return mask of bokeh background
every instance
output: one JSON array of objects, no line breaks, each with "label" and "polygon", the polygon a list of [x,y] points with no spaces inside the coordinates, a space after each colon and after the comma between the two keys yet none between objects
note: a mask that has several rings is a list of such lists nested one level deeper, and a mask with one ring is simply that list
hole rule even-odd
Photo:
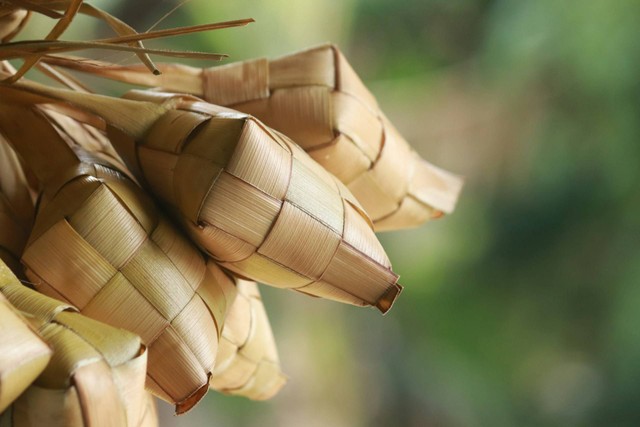
[{"label": "bokeh background", "polygon": [[[640,24],[640,2],[633,0],[248,0],[194,0],[183,5],[158,24],[159,28],[250,17],[258,21],[249,27],[152,42],[149,46],[227,52],[233,61],[258,56],[277,56],[327,41],[338,44],[375,95],[388,116],[426,159],[467,178],[456,213],[418,229],[379,235],[406,289],[392,311],[383,317],[373,310],[359,309],[273,289],[262,288],[289,383],[273,401],[261,403],[210,393],[193,412],[176,418],[167,404],[160,404],[162,426],[281,426],[285,427],[436,426],[640,426]],[[143,31],[153,25],[177,4],[168,0],[93,1]],[[65,39],[104,36],[108,31],[88,18],[80,18]]]}]

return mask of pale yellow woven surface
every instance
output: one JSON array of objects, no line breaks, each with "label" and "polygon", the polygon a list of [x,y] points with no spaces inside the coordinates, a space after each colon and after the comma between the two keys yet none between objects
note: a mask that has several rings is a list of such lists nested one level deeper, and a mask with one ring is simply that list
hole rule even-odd
[{"label": "pale yellow woven surface", "polygon": [[[147,406],[144,388],[147,357],[147,352],[136,335],[90,319],[77,313],[75,307],[42,295],[20,284],[6,266],[0,262],[0,293],[27,318],[53,350],[53,355],[46,367],[33,383],[12,405],[12,425],[17,426],[135,426],[141,425]],[[18,340],[12,340],[11,344],[19,344]]]},{"label": "pale yellow woven surface", "polygon": [[[19,151],[40,184],[38,211],[33,210],[33,193],[14,155],[0,139],[0,252],[16,271],[22,270],[16,260],[20,253],[29,278],[39,290],[60,300],[51,299],[14,282],[0,284],[0,291],[25,313],[55,351],[51,364],[11,407],[14,425],[156,425],[154,402],[143,386],[175,405],[178,414],[191,408],[209,388],[261,400],[273,396],[284,384],[273,336],[256,284],[248,279],[356,305],[371,305],[386,313],[402,289],[373,230],[408,228],[453,209],[462,181],[420,159],[383,115],[372,97],[335,46],[324,46],[271,61],[262,59],[202,71],[180,66],[167,66],[162,86],[178,85],[217,104],[235,107],[233,111],[191,98],[160,93],[131,96],[151,102],[129,102],[122,111],[112,109],[118,104],[108,97],[86,97],[82,87],[58,72],[58,81],[75,90],[61,98],[26,84],[30,95],[3,84],[0,90],[0,130]],[[135,141],[114,130],[119,150],[115,152],[99,131],[65,116],[68,106],[24,107],[25,103],[44,101],[50,95],[88,108],[111,126],[137,136]],[[84,2],[43,2],[68,14],[50,32],[47,39],[60,37],[77,11],[102,19],[120,34],[136,35],[128,25]],[[4,4],[0,6],[0,41],[6,42],[25,23],[28,13]],[[140,187],[151,188],[206,256],[162,215]],[[0,412],[12,398],[24,383],[0,383]],[[16,331],[23,329],[11,315],[11,305],[0,298],[0,315]],[[27,55],[14,81],[39,60],[39,55]],[[0,381],[17,374],[0,358]],[[141,337],[84,316],[76,311],[133,331]],[[148,56],[138,52],[143,64],[154,70]],[[150,367],[147,373],[145,341],[148,346]],[[296,139],[318,164],[288,137]],[[122,167],[120,155],[128,162],[129,168]]]},{"label": "pale yellow woven surface", "polygon": [[151,92],[133,92],[128,98],[156,102],[179,100],[179,108],[170,110],[156,121],[141,141],[133,142],[120,135],[113,134],[114,144],[123,157],[135,152],[128,162],[139,166],[152,191],[182,220],[192,239],[223,266],[241,276],[267,284],[356,305],[373,305],[386,313],[401,290],[384,251],[374,234],[368,216],[345,186],[314,161],[293,142],[250,116],[190,98]]},{"label": "pale yellow woven surface", "polygon": [[[132,181],[102,159],[96,159],[86,153],[79,155],[72,151],[42,114],[32,110],[4,111],[0,129],[22,155],[44,185],[44,191],[30,239],[22,259],[27,275],[39,291],[59,299],[70,302],[88,316],[137,333],[149,349],[149,363],[147,387],[160,397],[177,405],[176,410],[181,413],[193,406],[207,391],[228,300],[235,292],[234,282],[213,263],[207,263],[191,243],[160,214],[150,198]],[[39,143],[10,119],[32,120],[31,129],[41,137]]]},{"label": "pale yellow woven surface", "polygon": [[[210,382],[211,388],[230,394],[240,395],[254,399],[266,399],[272,397],[284,386],[286,379],[281,371],[275,343],[267,315],[256,283],[236,279],[238,294],[230,304],[220,340],[215,367]],[[83,125],[59,112],[48,110],[47,114],[65,134],[70,135],[69,142],[72,146],[79,146],[112,161],[117,155],[106,138],[91,127]]]},{"label": "pale yellow woven surface", "polygon": [[363,84],[336,46],[325,45],[271,61],[261,59],[207,69],[203,73],[203,95],[208,102],[227,106],[254,115],[268,125],[286,134],[299,144],[317,161],[346,184],[362,204],[373,220],[377,230],[404,228],[421,224],[439,211],[452,212],[461,186],[460,179],[426,162],[413,150],[380,110],[375,99]]},{"label": "pale yellow woven surface", "polygon": [[462,186],[460,178],[433,165],[423,159],[413,150],[381,111],[375,99],[362,82],[337,47],[330,45],[323,45],[269,61],[264,58],[205,69],[200,69],[173,64],[158,64],[164,74],[152,77],[142,65],[124,66],[102,62],[59,58],[48,59],[51,63],[109,78],[147,86],[157,86],[173,92],[195,94],[212,103],[227,106],[253,115],[268,125],[290,137],[307,151],[312,157],[349,187],[374,221],[377,231],[398,229],[417,226],[432,218],[453,211]]},{"label": "pale yellow woven surface", "polygon": [[[0,413],[4,411],[36,378],[45,368],[51,357],[51,350],[27,320],[0,294],[0,353]],[[1,265],[2,261],[0,259],[0,276],[3,268],[8,268]]]},{"label": "pale yellow woven surface", "polygon": [[285,384],[287,379],[281,370],[274,338],[264,306],[256,283],[240,280],[237,282],[238,294],[229,311],[220,342],[217,364],[211,379],[211,387],[217,390],[228,394],[245,396],[257,400],[267,399],[275,395]]},{"label": "pale yellow woven surface", "polygon": [[[0,413],[43,371],[50,358],[51,351],[47,345],[33,328],[0,293]],[[19,259],[27,239],[33,217],[33,209],[25,176],[15,153],[0,136],[0,278],[5,281],[12,281],[16,280],[8,270],[20,271]]]}]

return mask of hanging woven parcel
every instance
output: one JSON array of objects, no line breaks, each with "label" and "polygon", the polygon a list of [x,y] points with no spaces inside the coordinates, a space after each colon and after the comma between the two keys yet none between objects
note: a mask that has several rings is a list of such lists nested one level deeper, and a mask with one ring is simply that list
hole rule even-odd
[{"label": "hanging woven parcel", "polygon": [[[180,52],[145,48],[142,40],[244,25],[248,20],[138,33],[121,20],[81,0],[0,2],[0,338],[0,421],[8,425],[157,426],[153,395],[174,405],[178,414],[190,410],[210,389],[260,400],[273,397],[286,383],[267,314],[256,282],[348,304],[374,307],[386,314],[403,289],[375,232],[415,227],[454,210],[462,180],[419,157],[387,118],[338,48],[328,44],[271,60],[261,59],[204,68],[154,62],[149,55],[222,60],[225,55],[202,52]],[[117,34],[110,38],[83,42],[58,40],[79,13],[105,21]],[[133,90],[120,99],[92,92],[78,74],[69,74],[68,69],[155,89]],[[12,42],[32,14],[42,14],[57,21],[44,40]],[[141,64],[121,65],[74,56],[70,52],[88,48],[134,52]],[[43,86],[23,77],[32,68],[56,81]],[[18,69],[6,61],[22,59]]]}]

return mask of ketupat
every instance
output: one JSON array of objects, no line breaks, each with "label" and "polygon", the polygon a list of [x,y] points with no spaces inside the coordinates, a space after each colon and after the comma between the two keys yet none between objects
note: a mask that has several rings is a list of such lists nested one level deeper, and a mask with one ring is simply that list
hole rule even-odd
[{"label": "ketupat", "polygon": [[152,191],[178,214],[193,240],[225,267],[241,276],[267,284],[356,305],[373,305],[384,313],[389,310],[401,289],[387,257],[371,228],[369,218],[349,191],[288,138],[271,130],[253,117],[180,95],[149,92],[130,92],[128,98],[163,103],[178,101],[178,105],[157,118],[143,138],[126,147],[127,138],[114,137],[112,141],[123,157],[135,150],[135,158],[127,157],[128,162],[137,162]]},{"label": "ketupat", "polygon": [[[254,399],[266,399],[277,393],[286,381],[286,377],[282,374],[272,333],[256,284],[243,281],[238,282],[238,297],[230,304],[229,317],[223,328],[216,364],[211,379],[211,388],[231,394],[240,395]],[[0,170],[0,188],[11,189],[11,194],[0,194],[0,200],[10,200],[14,203],[7,205],[7,212],[18,212],[18,215],[0,216],[0,230],[21,230],[19,235],[11,234],[9,241],[0,239],[0,246],[8,246],[16,249],[12,251],[12,258],[17,261],[27,240],[33,215],[33,207],[29,200],[27,183],[16,155],[8,144],[3,141],[0,159],[4,166]],[[104,135],[92,128],[48,107],[45,113],[69,143],[78,145],[107,160],[114,161],[115,155]],[[23,388],[30,383],[29,378],[24,369],[17,375],[26,382]],[[13,328],[13,324],[7,321],[5,326],[11,326],[12,335],[22,331]],[[10,382],[8,378],[3,384],[20,385],[14,381]],[[16,347],[16,341],[11,339],[11,349]],[[154,412],[151,400],[150,419]],[[154,425],[158,422],[149,420],[150,425]],[[21,358],[28,361],[24,353]],[[4,394],[0,392],[0,400]]]},{"label": "ketupat", "polygon": [[370,220],[358,202],[342,183],[330,174],[288,138],[270,129],[251,116],[213,105],[192,97],[158,92],[132,92],[129,96],[146,100],[117,99],[51,88],[31,83],[0,87],[7,98],[32,97],[40,102],[51,99],[64,100],[99,115],[111,124],[127,131],[111,133],[112,143],[134,173],[146,181],[154,192],[183,224],[193,240],[225,267],[239,275],[255,281],[356,305],[377,307],[383,313],[389,310],[402,288],[381,245],[374,234]]},{"label": "ketupat", "polygon": [[[230,304],[221,335],[215,367],[210,380],[211,388],[225,393],[244,396],[249,398],[262,400],[272,397],[285,385],[286,377],[282,374],[275,343],[267,315],[256,283],[237,279],[237,296]],[[105,136],[90,126],[81,123],[49,107],[45,113],[73,145],[78,145],[96,155],[100,155],[112,161],[116,155]]]},{"label": "ketupat", "polygon": [[[51,357],[52,350],[29,322],[0,292],[0,413],[26,389],[46,367]],[[21,271],[19,259],[27,239],[33,217],[33,208],[25,175],[15,153],[0,136],[0,281],[17,281],[8,270]]]},{"label": "ketupat", "polygon": [[244,396],[257,400],[268,399],[277,393],[284,385],[287,379],[281,371],[275,342],[263,303],[256,283],[240,280],[237,284],[238,291],[236,299],[230,308],[221,337],[217,362],[211,380],[211,387],[228,394]]},{"label": "ketupat", "polygon": [[332,45],[323,45],[269,61],[263,58],[203,69],[169,64],[158,64],[164,74],[154,77],[137,65],[125,66],[93,61],[76,61],[53,57],[47,59],[50,63],[85,71],[105,77],[142,85],[159,86],[168,91],[189,93],[203,97],[206,101],[251,114],[269,126],[287,135],[307,151],[310,156],[342,181],[355,195],[372,219],[377,231],[415,227],[444,212],[449,213],[454,209],[462,184],[461,179],[425,161],[409,145],[381,111],[375,99],[361,81],[338,48]]},{"label": "ketupat", "polygon": [[[274,359],[273,355],[269,351],[269,346],[273,344],[271,333],[268,330],[268,323],[264,316],[257,316],[250,322],[254,322],[256,319],[264,319],[264,322],[260,320],[261,323],[267,326],[268,334],[258,334],[254,332],[247,335],[247,339],[241,347],[234,351],[234,344],[237,348],[239,343],[243,343],[243,338],[237,339],[242,336],[242,330],[246,332],[246,328],[242,329],[242,325],[246,326],[247,317],[245,316],[241,321],[229,324],[229,328],[223,328],[223,342],[230,344],[231,351],[221,350],[220,353],[221,361],[228,362],[229,360],[238,362],[239,361],[244,362],[243,358],[247,357],[252,362],[247,365],[243,363],[221,363],[214,371],[211,382],[211,385],[228,392],[241,394],[256,398],[261,398],[266,397],[265,390],[271,389],[264,384],[274,384],[278,385],[280,380],[282,377],[278,366],[278,369],[254,369],[254,361],[256,366],[268,366],[275,360],[277,363],[277,355]],[[366,173],[368,175],[363,178],[364,185],[360,186],[368,191],[374,189],[373,196],[368,198],[370,203],[375,203],[375,198],[379,198],[384,201],[387,209],[389,205],[395,203],[395,210],[389,214],[385,214],[381,217],[378,212],[373,212],[375,213],[374,217],[378,220],[376,225],[378,229],[389,228],[396,228],[400,226],[413,225],[426,219],[434,213],[437,214],[437,212],[432,212],[432,207],[427,204],[423,203],[423,206],[410,206],[406,203],[407,201],[411,202],[409,195],[410,195],[415,199],[416,194],[410,194],[412,189],[416,187],[412,181],[407,187],[403,177],[400,178],[401,185],[397,186],[392,185],[388,188],[380,188],[382,184],[386,185],[398,177],[392,173],[388,174],[387,166],[396,166],[400,163],[406,163],[407,159],[406,153],[410,151],[406,145],[395,150],[396,156],[388,156],[389,150],[385,151],[384,147],[388,148],[393,145],[386,143],[390,134],[394,132],[391,129],[391,125],[386,122],[384,118],[378,115],[379,111],[375,110],[372,114],[376,115],[378,120],[382,122],[383,132],[382,142],[378,146],[381,150],[375,157],[375,159],[369,158],[369,167]],[[239,83],[234,80],[238,70],[241,70],[242,74],[248,70],[258,70],[258,74],[260,77],[260,71],[265,69],[266,60],[260,60],[256,63],[259,63],[257,67],[251,61],[249,64],[233,65],[213,70],[208,70],[212,73],[206,78],[209,83],[218,81],[213,86],[209,85],[215,88],[214,97],[223,91],[223,95],[230,95],[232,99],[236,99],[231,101],[227,99],[225,102],[224,97],[217,99],[217,102],[234,103],[238,98],[232,98],[240,93],[240,97],[246,96],[246,89],[241,83],[231,90],[224,90],[224,82],[227,77],[231,77],[226,81],[232,84]],[[126,151],[128,150],[121,151],[130,162],[133,169],[137,172],[139,177],[146,177],[147,182],[154,186],[159,195],[166,191],[166,189],[162,189],[162,178],[158,175],[154,173],[159,170],[161,171],[167,167],[167,163],[161,164],[153,164],[152,160],[147,162],[142,172],[137,168],[137,161],[142,158],[137,151],[143,151],[138,149],[133,145],[129,147],[129,149],[133,148],[133,150]],[[345,125],[343,124],[339,127],[333,129],[338,136],[334,139],[338,142],[334,144],[331,143],[323,144],[321,148],[317,150],[309,150],[312,152],[321,153],[323,149],[330,150],[340,145],[343,148],[337,151],[336,156],[330,155],[338,159],[342,154],[339,153],[344,150],[345,144],[340,144],[339,142],[344,143],[348,138],[352,140],[348,146],[351,150],[353,152],[354,147],[362,149],[362,144],[358,145],[358,142],[371,142],[376,146],[376,138],[367,139],[366,141],[360,139],[362,135],[357,134],[363,129],[357,129],[358,126],[349,128],[349,124]],[[184,106],[189,103],[189,99],[185,97],[177,101],[173,100],[159,109],[156,109],[144,107],[136,113],[142,113],[141,116],[144,116],[144,110],[153,111],[162,111],[165,121],[172,118],[171,114],[163,114],[177,109],[193,109],[193,112],[197,114],[204,112],[209,115],[212,110],[211,106],[197,105],[196,106],[192,105],[188,108]],[[447,203],[455,200],[459,187],[459,182],[456,178],[446,179],[450,177],[444,172],[441,177],[445,187],[448,187],[440,195],[445,194],[449,199],[445,201]],[[289,151],[294,158],[299,150],[296,146],[292,144],[284,137],[276,132],[272,132],[265,127],[262,127],[268,137],[276,141],[283,148]],[[344,292],[340,295],[339,287],[337,293],[335,289],[329,287],[329,292],[326,288],[320,291],[325,296],[329,296],[334,299],[343,300],[362,305],[364,300],[354,300],[352,295],[345,295]],[[250,291],[248,291],[244,298],[236,298],[235,302],[231,305],[231,311],[235,307],[242,307],[242,301],[250,301],[249,305],[253,305],[263,310],[260,300]],[[387,310],[400,289],[399,286],[395,285],[395,280],[393,280],[393,286],[389,288],[394,294],[386,300],[384,295],[378,300],[376,305],[383,311]],[[312,120],[308,121],[300,120],[298,124],[300,129],[304,132],[313,133],[317,131],[316,125],[319,123],[322,128],[325,124],[322,120],[318,121]],[[206,119],[199,123],[199,119],[196,118],[192,121],[197,124],[195,133],[188,132],[194,139],[198,138],[198,134],[202,127],[207,127],[203,123],[224,117],[224,115],[217,115],[222,109],[213,112],[214,119]],[[334,162],[327,167],[338,167],[338,169],[334,171],[345,181],[349,181],[343,176],[346,175],[354,173],[350,168],[343,168],[337,163]],[[366,226],[367,218],[362,209],[355,200],[351,198],[348,202],[353,208],[355,212],[360,214]],[[290,106],[298,106],[293,109],[298,109],[303,112],[309,105],[313,105],[313,96],[310,104],[309,102],[300,104],[295,104],[296,95],[286,103]],[[128,123],[129,125],[133,124],[133,129],[143,133],[151,126],[157,126],[159,121],[152,125],[149,120],[141,126],[135,123]],[[406,191],[400,200],[396,198],[394,202],[389,202],[387,193],[397,193],[403,186]],[[104,159],[97,160],[92,158],[95,153],[90,154],[92,155],[86,155],[84,154],[80,156],[86,162],[91,163],[102,164]],[[295,264],[296,250],[296,246],[292,249],[290,248],[283,250],[283,252],[290,251],[291,258],[287,260]],[[320,170],[319,175],[322,177],[325,173],[322,169],[311,166],[312,163],[309,164],[309,169],[313,170],[313,175]],[[132,114],[129,118],[129,122],[135,122],[140,116]],[[302,67],[302,69],[297,71],[304,76],[309,71],[308,68]],[[271,110],[276,112],[276,115],[280,114],[280,120],[287,115],[282,115],[282,112],[277,111],[277,108],[272,108]],[[156,158],[163,160],[167,160],[165,155],[163,159],[163,153],[156,153]],[[179,74],[172,73],[166,76],[170,79],[176,79]],[[173,209],[175,217],[181,217],[182,215],[178,209]],[[233,227],[235,231],[238,231],[242,225],[239,221]],[[438,170],[433,168],[428,175],[431,177],[439,175],[437,173],[430,173]],[[338,58],[339,53],[335,51],[334,60],[337,64],[340,58]],[[265,378],[264,372],[269,372],[269,380],[263,381]],[[324,218],[319,218],[319,223],[323,225],[331,225],[325,224]],[[228,295],[229,299],[226,301],[227,305],[231,304],[232,295]],[[240,140],[244,137],[242,135],[238,137],[240,144],[249,145]],[[66,2],[69,4],[73,3],[77,5],[83,2],[81,1],[73,1],[71,2]],[[339,184],[335,184],[340,195],[342,189]],[[210,226],[212,224],[206,224],[202,222],[194,223],[201,226],[206,225]],[[287,233],[282,233],[281,237],[283,248],[285,245],[283,236]],[[121,125],[126,124],[127,120],[125,120],[125,123],[113,122],[111,124]],[[260,347],[259,351],[252,351],[256,349],[256,342],[259,343]],[[158,95],[143,95],[143,98],[149,96],[153,98],[155,96],[158,100]],[[359,155],[367,155],[366,150],[363,150]],[[293,118],[295,116],[295,112],[289,111],[289,113]],[[347,204],[343,201],[343,209],[347,209]],[[337,93],[340,85],[336,85],[334,88]],[[174,95],[165,95],[164,98],[172,98]],[[261,84],[269,86],[272,83],[264,83],[264,79]],[[120,142],[126,141],[129,139],[125,137],[120,140]],[[153,146],[141,147],[144,148],[159,148],[152,145]],[[264,272],[259,271],[260,265],[256,264],[259,273],[261,274]],[[390,180],[384,183],[382,178],[387,178]],[[253,186],[253,182],[249,181],[245,181],[251,186]],[[347,192],[341,195],[350,198]],[[386,259],[386,256],[382,250],[382,258]],[[162,135],[162,129],[155,132]],[[235,331],[230,327],[238,325]],[[328,115],[324,114],[318,115],[322,118]],[[114,132],[114,135],[123,136],[117,132]],[[243,289],[250,289],[252,286],[240,288]],[[245,314],[241,312],[246,310],[240,310],[236,313]],[[126,126],[123,126],[126,130],[132,130]],[[244,225],[250,228],[252,224],[246,224]],[[164,95],[159,95],[161,102]],[[252,317],[255,310],[250,310]],[[355,133],[350,133],[348,132],[355,129]],[[274,378],[278,380],[273,383],[271,382]],[[134,132],[134,135],[138,136],[142,135]],[[299,159],[298,159],[298,163],[305,163]],[[124,173],[124,169],[120,167],[120,171]],[[283,212],[279,212],[279,217],[282,216]],[[224,337],[225,330],[229,333]],[[321,48],[331,50],[331,47]],[[348,114],[349,108],[344,109]],[[293,85],[298,86],[300,82],[298,82]],[[190,123],[187,123],[186,127],[190,127]],[[368,304],[372,304],[372,302],[364,301]],[[154,156],[150,154],[149,158],[153,158]],[[111,158],[106,161],[111,163]],[[308,187],[313,189],[313,184]],[[443,188],[441,188],[435,191],[436,193]],[[433,193],[428,197],[432,197],[433,202]],[[261,248],[256,248],[259,253]],[[258,111],[263,110],[259,106]],[[341,120],[335,120],[336,124]],[[158,180],[154,184],[153,179]],[[277,260],[270,260],[275,262],[277,265]],[[248,271],[249,275],[254,275],[249,271]],[[37,1],[34,3],[41,3],[41,1]],[[288,70],[290,72],[294,69],[292,68]],[[409,163],[414,162],[413,158]],[[386,163],[385,167],[380,166]],[[244,124],[242,127],[244,134]],[[124,145],[120,145],[121,150]],[[196,232],[192,226],[192,231]],[[265,361],[268,363],[263,363],[260,361]],[[47,1],[42,2],[46,5]],[[265,332],[264,328],[260,331]],[[174,115],[173,117],[177,117],[179,115]],[[23,55],[28,56],[25,52]],[[287,201],[285,196],[284,202]],[[330,92],[334,92],[334,90],[330,90]],[[136,104],[140,106],[144,104]],[[367,106],[371,107],[371,103]],[[382,173],[378,173],[381,169]],[[295,202],[291,204],[295,206]],[[397,221],[399,217],[401,221]],[[227,342],[224,338],[228,338]],[[246,369],[248,365],[250,369]],[[234,94],[234,91],[239,92]],[[398,148],[397,143],[395,148]],[[410,208],[407,210],[407,205]],[[304,209],[301,209],[305,214]],[[228,215],[228,212],[223,212]],[[273,226],[277,225],[277,221],[274,225]],[[262,340],[258,337],[263,337]],[[260,102],[264,101],[262,98]],[[348,119],[349,114],[346,115]],[[230,116],[227,118],[234,118]],[[442,208],[444,205],[440,204]],[[393,274],[389,268],[388,270]],[[267,104],[270,102],[268,99]],[[295,160],[291,163],[295,163]],[[442,203],[442,197],[440,201]],[[246,381],[247,375],[249,375]],[[274,63],[278,61],[273,61]],[[218,74],[216,78],[216,73]],[[282,99],[280,103],[282,104]],[[338,109],[333,110],[337,111]],[[75,137],[70,138],[74,139]],[[225,172],[220,173],[224,174]]]},{"label": "ketupat", "polygon": [[27,240],[33,222],[34,212],[34,207],[28,183],[24,171],[16,154],[0,134],[0,258],[20,277],[22,269],[19,264],[19,260]]},{"label": "ketupat", "polygon": [[[51,349],[28,321],[8,302],[0,292],[0,413],[4,411],[41,373],[47,365],[51,357]],[[9,268],[3,266],[0,258],[0,281],[7,273]]]},{"label": "ketupat", "polygon": [[[272,60],[261,59],[206,69],[203,74],[203,95],[210,102],[228,106],[255,116],[266,124],[288,135],[309,153],[311,157],[340,179],[356,197],[373,220],[376,231],[415,227],[436,216],[453,211],[462,184],[459,178],[425,161],[414,151],[381,111],[374,97],[364,85],[338,48],[332,45],[324,45]],[[238,85],[244,75],[250,75],[251,85]]]},{"label": "ketupat", "polygon": [[[39,291],[62,300],[69,301],[88,316],[137,333],[149,347],[149,367],[147,385],[157,396],[176,404],[176,412],[187,411],[206,393],[228,302],[235,292],[234,281],[212,262],[206,263],[202,256],[157,210],[153,203],[134,182],[120,173],[117,168],[78,150],[71,150],[44,115],[36,110],[16,107],[2,107],[0,111],[0,131],[13,144],[42,184],[43,191],[33,230],[22,258],[27,275]],[[19,120],[29,120],[30,126],[28,131],[21,126]]]},{"label": "ketupat", "polygon": [[[117,329],[79,314],[75,307],[40,294],[22,285],[5,264],[0,261],[0,293],[27,318],[31,324],[51,347],[53,354],[49,362],[34,382],[12,403],[9,424],[16,427],[41,425],[67,427],[79,427],[97,425],[120,427],[152,426],[154,418],[144,387],[146,373],[147,351],[137,336],[121,329]],[[14,340],[11,344],[16,345],[20,341]],[[12,336],[3,335],[3,340]]]}]

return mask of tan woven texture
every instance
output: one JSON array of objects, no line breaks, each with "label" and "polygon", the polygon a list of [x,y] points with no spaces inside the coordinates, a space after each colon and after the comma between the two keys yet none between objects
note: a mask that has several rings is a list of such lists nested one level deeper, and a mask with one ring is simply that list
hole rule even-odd
[{"label": "tan woven texture", "polygon": [[337,47],[330,45],[324,45],[270,61],[264,58],[210,68],[204,70],[172,64],[160,65],[162,76],[150,76],[142,66],[121,66],[98,62],[53,60],[60,65],[78,69],[109,78],[150,86],[157,85],[167,90],[197,95],[212,103],[229,107],[251,114],[269,126],[287,135],[309,153],[311,157],[346,184],[362,204],[374,223],[377,231],[415,227],[434,217],[453,211],[462,186],[460,178],[433,165],[423,159],[414,151],[381,111],[374,97],[364,85]]},{"label": "tan woven texture", "polygon": [[217,364],[211,379],[211,387],[228,394],[244,396],[256,400],[263,400],[272,397],[285,385],[287,378],[281,371],[280,364],[274,339],[264,306],[256,283],[240,280],[237,285],[238,289],[238,294],[229,311],[220,342]]},{"label": "tan woven texture", "polygon": [[19,260],[25,245],[33,222],[34,208],[28,184],[22,167],[16,154],[0,134],[0,257],[17,275],[21,270]]},{"label": "tan woven texture", "polygon": [[80,315],[74,307],[38,293],[22,285],[4,264],[0,264],[0,291],[20,312],[29,317],[30,321],[53,350],[53,355],[48,365],[35,381],[11,406],[12,426],[140,426],[147,409],[147,394],[144,389],[147,353],[139,338],[130,332],[115,328]]},{"label": "tan woven texture", "polygon": [[[31,382],[44,370],[51,356],[51,350],[27,320],[0,293],[0,412],[4,411],[9,404],[22,393]],[[0,276],[3,282],[17,281],[8,270],[20,271],[19,259],[27,239],[33,216],[33,208],[25,176],[15,153],[0,136]]]},{"label": "tan woven texture", "polygon": [[204,98],[209,102],[228,106],[253,115],[268,125],[286,134],[299,144],[317,161],[346,184],[362,204],[374,222],[377,231],[417,226],[440,212],[453,211],[461,185],[460,179],[421,159],[379,109],[376,100],[363,84],[339,50],[333,45],[325,45],[271,61],[261,59],[204,70]]},{"label": "tan woven texture", "polygon": [[[72,113],[77,115],[82,113],[76,110],[66,111],[59,106],[49,105],[41,108],[45,115],[56,128],[70,147],[79,147],[104,161],[117,166],[118,170],[130,177],[133,177],[123,164],[120,156],[116,153],[108,139],[103,132],[88,124],[81,122],[67,114]],[[84,119],[87,117],[80,117]]]},{"label": "tan woven texture", "polygon": [[[45,368],[51,357],[51,350],[27,320],[0,293],[0,412],[4,411],[9,404],[18,397]],[[19,259],[27,239],[33,217],[33,207],[24,173],[15,153],[0,136],[0,277],[3,281],[17,281],[8,270],[21,271]]]},{"label": "tan woven texture", "polygon": [[351,193],[337,180],[287,137],[271,130],[253,117],[191,98],[170,94],[137,91],[130,94],[127,98],[164,103],[170,101],[178,105],[153,122],[145,137],[133,143],[122,135],[113,134],[114,146],[129,163],[138,166],[151,189],[182,221],[193,240],[223,266],[243,277],[271,285],[356,305],[374,305],[384,313],[390,308],[401,288],[382,247],[375,236],[369,219]]},{"label": "tan woven texture", "polygon": [[[51,124],[42,114],[34,110],[2,109],[0,131],[16,148],[42,183],[44,188],[32,233],[22,259],[27,275],[39,291],[74,305],[85,315],[137,333],[149,348],[148,388],[159,397],[176,404],[176,412],[183,412],[189,409],[207,392],[228,301],[235,293],[234,281],[212,262],[206,263],[200,252],[160,214],[153,203],[136,184],[111,165],[84,152],[71,150]],[[18,124],[18,120],[29,120],[30,128]]]},{"label": "tan woven texture", "polygon": [[[237,296],[230,304],[219,345],[215,368],[210,381],[211,388],[230,394],[239,395],[258,400],[270,398],[278,392],[286,382],[286,378],[281,371],[275,343],[265,308],[262,302],[257,284],[243,280],[237,280]],[[56,124],[64,134],[72,136],[69,143],[83,148],[107,159],[113,159],[116,155],[106,137],[94,129],[58,112],[49,110],[47,114]]]},{"label": "tan woven texture", "polygon": [[[45,368],[50,360],[52,351],[29,322],[0,294],[0,413],[4,411],[41,373]],[[0,278],[4,281],[8,271],[8,267],[4,266],[0,259]]]}]

